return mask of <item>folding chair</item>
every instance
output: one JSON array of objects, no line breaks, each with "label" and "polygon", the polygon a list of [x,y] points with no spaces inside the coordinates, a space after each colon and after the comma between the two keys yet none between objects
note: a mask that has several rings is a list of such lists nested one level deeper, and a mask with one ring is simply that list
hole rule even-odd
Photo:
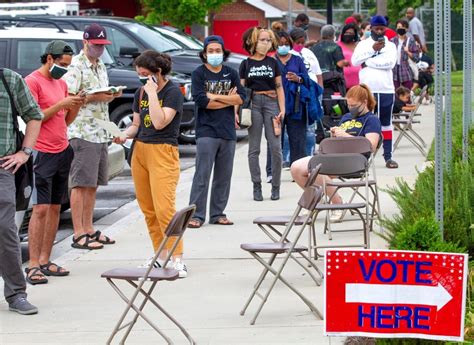
[{"label": "folding chair", "polygon": [[[305,190],[299,201],[297,206],[281,237],[278,242],[266,243],[256,243],[242,244],[241,248],[251,254],[264,268],[258,279],[250,296],[240,314],[244,315],[246,310],[255,296],[260,297],[262,301],[258,307],[256,312],[250,323],[252,326],[255,322],[277,281],[281,281],[285,285],[292,291],[299,296],[317,318],[323,319],[322,315],[309,299],[293,286],[282,276],[282,272],[293,253],[300,253],[308,250],[307,247],[297,245],[298,241],[313,215],[316,206],[322,197],[322,188],[314,186],[309,186]],[[294,235],[293,240],[289,241],[288,236],[295,225],[295,221],[303,209],[310,211],[304,218],[301,225]],[[267,291],[263,295],[258,291],[269,272],[273,274],[274,276]],[[277,268],[273,266],[278,255],[285,255]],[[266,261],[260,254],[271,254],[270,260]]]},{"label": "folding chair", "polygon": [[[372,154],[372,144],[367,138],[359,136],[355,137],[333,137],[324,139],[320,144],[319,151],[322,154],[355,153],[362,154],[366,156],[369,155],[368,162],[369,169],[371,168],[371,177],[368,181],[368,186],[372,196],[372,202],[369,203],[371,209],[370,214],[370,222],[369,229],[373,230],[373,220],[381,218],[381,212],[374,159],[383,141],[381,135],[376,150]],[[364,196],[358,189],[365,186],[364,178],[363,174],[356,174],[349,179],[341,177],[327,184],[329,186],[336,187],[336,193],[339,189],[348,188],[352,188],[353,192],[348,203],[352,203],[355,197],[358,196],[364,200]],[[342,219],[345,217],[346,211],[343,211]]]},{"label": "folding chair", "polygon": [[[278,227],[285,227],[290,222],[292,215],[286,216],[266,216],[255,218],[252,224],[256,224],[272,241],[277,242],[283,235],[282,231],[278,230]],[[320,169],[321,165],[319,165],[312,169],[304,187],[304,189],[310,186],[314,185],[316,179]],[[311,254],[309,257],[303,252],[298,253],[301,257],[309,262],[308,267],[316,267],[316,271],[322,279],[324,274],[311,262]],[[320,283],[316,278],[315,279],[311,271],[307,270],[305,266],[301,264],[299,260],[295,256],[291,255],[291,258],[304,268],[319,287]],[[312,231],[309,231],[309,243],[312,243],[312,237],[315,232],[313,219],[309,219],[309,225]],[[299,226],[303,225],[304,216],[298,216],[295,220],[294,225]]]},{"label": "folding chair", "polygon": [[[367,159],[364,155],[356,153],[326,154],[315,155],[309,164],[313,166],[321,164],[320,174],[331,176],[338,176],[342,178],[346,178],[356,176],[361,176],[362,180],[358,182],[365,188],[364,198],[364,202],[354,202],[338,204],[330,204],[334,194],[330,196],[325,194],[324,202],[320,202],[316,207],[314,218],[315,220],[319,213],[325,211],[326,215],[324,228],[332,241],[332,231],[331,224],[329,220],[329,211],[339,210],[352,212],[359,217],[362,223],[362,229],[350,229],[338,230],[338,232],[353,231],[363,231],[364,243],[362,244],[318,246],[316,242],[316,234],[313,235],[314,242],[311,245],[310,250],[314,250],[314,257],[322,256],[317,253],[317,248],[350,247],[359,247],[370,248],[370,229],[368,225],[369,215],[369,190],[368,163]],[[323,184],[323,191],[326,191],[326,181]],[[364,214],[360,210],[365,210]]]},{"label": "folding chair", "polygon": [[[191,205],[177,212],[170,221],[165,232],[165,237],[163,241],[152,260],[148,268],[117,268],[105,272],[100,276],[106,279],[117,293],[128,305],[125,309],[106,343],[111,344],[112,340],[119,331],[126,328],[125,333],[120,342],[123,345],[140,315],[157,333],[163,337],[168,344],[173,344],[172,340],[142,312],[148,300],[171,321],[178,327],[188,340],[190,344],[195,344],[195,342],[183,326],[175,319],[160,305],[151,296],[157,283],[161,281],[171,281],[176,280],[179,276],[178,271],[174,269],[162,268],[154,268],[153,266],[165,249],[168,241],[174,241],[172,249],[168,251],[163,267],[166,267],[186,229],[188,222],[191,218],[195,210],[195,205]],[[124,280],[136,289],[129,300],[121,289],[115,284],[114,280]],[[135,313],[133,318],[129,323],[124,323],[125,317],[132,308]],[[134,304],[139,294],[141,294],[145,297],[139,307]],[[152,282],[150,288],[147,290],[143,287],[146,281]]]},{"label": "folding chair", "polygon": [[413,124],[421,123],[419,120],[415,120],[415,116],[419,114],[417,112],[427,92],[427,85],[422,90],[419,98],[414,109],[409,113],[393,114],[392,122],[395,129],[398,130],[399,134],[393,146],[393,151],[394,153],[403,137],[407,138],[422,154],[424,156],[428,155],[425,149],[427,146],[423,139],[413,128]]}]

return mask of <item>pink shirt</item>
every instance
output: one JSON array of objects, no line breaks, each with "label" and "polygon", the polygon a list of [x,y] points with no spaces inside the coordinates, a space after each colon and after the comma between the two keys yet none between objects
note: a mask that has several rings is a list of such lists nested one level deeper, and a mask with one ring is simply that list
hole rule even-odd
[{"label": "pink shirt", "polygon": [[[66,82],[61,79],[58,80],[44,76],[37,70],[26,77],[25,80],[33,96],[42,110],[44,110],[54,105],[68,96],[68,88]],[[47,120],[42,122],[41,129],[34,149],[41,152],[48,153],[58,153],[64,151],[69,145],[67,134],[67,126],[65,120],[65,111],[61,110]]]},{"label": "pink shirt", "polygon": [[353,86],[358,85],[359,85],[359,72],[361,68],[360,66],[354,66],[351,64],[351,60],[353,53],[353,51],[348,48],[345,44],[338,40],[337,44],[341,47],[344,57],[344,59],[348,61],[351,65],[343,68],[345,81],[346,81],[346,89],[348,89]]}]

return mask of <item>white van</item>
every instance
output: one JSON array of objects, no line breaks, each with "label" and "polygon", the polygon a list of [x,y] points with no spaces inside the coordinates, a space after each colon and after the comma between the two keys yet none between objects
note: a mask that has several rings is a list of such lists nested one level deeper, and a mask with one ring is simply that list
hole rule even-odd
[{"label": "white van", "polygon": [[79,2],[30,2],[26,3],[22,2],[23,3],[4,3],[0,4],[0,16],[28,16],[35,15],[33,16],[42,15],[69,16],[75,16],[79,15]]}]

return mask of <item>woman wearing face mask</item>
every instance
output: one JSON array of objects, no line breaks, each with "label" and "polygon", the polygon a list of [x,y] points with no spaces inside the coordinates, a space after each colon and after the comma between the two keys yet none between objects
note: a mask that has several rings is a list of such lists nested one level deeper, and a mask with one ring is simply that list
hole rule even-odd
[{"label": "woman wearing face mask", "polygon": [[197,107],[196,126],[196,167],[191,190],[189,204],[196,204],[196,210],[188,226],[192,228],[200,228],[204,222],[206,217],[207,199],[211,174],[213,174],[213,179],[210,197],[209,223],[220,225],[233,225],[232,221],[228,219],[224,212],[229,198],[236,141],[236,128],[238,128],[238,119],[235,115],[234,106],[242,104],[245,98],[245,91],[240,82],[237,71],[223,64],[223,63],[231,53],[224,48],[224,42],[221,36],[209,36],[204,41],[204,49],[200,53],[200,57],[203,62],[192,74],[192,94]]},{"label": "woman wearing face mask", "polygon": [[[132,175],[135,186],[137,201],[145,217],[150,237],[155,251],[159,248],[164,238],[164,232],[176,210],[175,202],[177,185],[180,173],[178,143],[179,127],[181,119],[183,103],[183,96],[179,88],[166,77],[171,71],[171,58],[166,54],[159,53],[148,49],[135,59],[134,65],[138,74],[141,79],[148,78],[146,84],[136,92],[133,107],[133,124],[125,130],[123,137],[113,139],[118,143],[123,143],[126,138],[134,138],[135,142],[131,161]],[[187,266],[182,262],[183,250],[182,239],[176,249],[172,264],[179,273],[179,278],[187,277]],[[158,264],[169,254],[164,250],[163,257],[159,257]],[[168,243],[168,250],[172,247],[174,243]]]},{"label": "woman wearing face mask", "polygon": [[371,36],[371,27],[370,22],[366,21],[361,24],[360,37],[361,40],[364,40]]},{"label": "woman wearing face mask", "polygon": [[[339,127],[331,127],[331,136],[338,137],[365,136],[371,142],[372,148],[372,152],[375,152],[381,137],[381,125],[380,121],[373,113],[375,106],[375,100],[369,88],[364,83],[351,88],[346,95],[348,108],[350,112],[342,117]],[[291,170],[293,178],[298,185],[303,188],[308,178],[310,169],[314,168],[311,163],[311,157],[306,157],[297,161],[292,165]],[[335,191],[335,187],[327,187],[326,193],[333,204],[338,204],[342,203],[342,199]],[[325,175],[318,175],[316,182],[317,185],[322,186],[325,180],[330,182],[330,177]],[[340,220],[342,212],[336,211],[330,216],[332,221]]]},{"label": "woman wearing face mask", "polygon": [[278,44],[272,31],[266,29],[252,28],[243,35],[243,47],[251,56],[241,63],[239,72],[241,84],[252,90],[252,108],[251,115],[252,125],[248,128],[249,138],[249,151],[248,155],[250,172],[253,185],[253,198],[257,201],[263,201],[259,160],[262,131],[264,127],[266,138],[270,146],[272,165],[272,183],[271,200],[278,200],[280,196],[281,168],[282,163],[281,142],[280,137],[274,134],[273,119],[283,122],[285,110],[285,101],[280,68],[276,60],[267,56],[268,52],[276,49]]},{"label": "woman wearing face mask", "polygon": [[360,66],[353,66],[350,62],[352,58],[353,53],[356,46],[359,41],[358,31],[358,27],[353,22],[344,26],[341,32],[340,39],[337,44],[341,47],[344,57],[344,59],[348,61],[349,65],[346,66],[343,71],[346,84],[346,89],[348,90],[352,87],[359,84],[359,72],[361,68]]},{"label": "woman wearing face mask", "polygon": [[397,61],[395,66],[393,69],[393,81],[396,89],[403,86],[409,89],[413,88],[413,83],[414,75],[409,63],[410,58],[415,62],[419,62],[419,48],[418,48],[415,40],[411,37],[407,35],[409,24],[406,20],[398,20],[396,23],[396,27],[397,37],[394,37],[391,41],[397,46]]}]

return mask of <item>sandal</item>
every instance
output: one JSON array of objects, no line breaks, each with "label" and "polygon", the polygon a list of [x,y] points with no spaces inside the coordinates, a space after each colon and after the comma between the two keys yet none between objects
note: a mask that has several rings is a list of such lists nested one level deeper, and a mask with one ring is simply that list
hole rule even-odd
[{"label": "sandal", "polygon": [[[25,278],[28,283],[32,285],[45,284],[49,281],[41,271],[42,270],[38,267],[33,267],[31,268],[25,268],[26,278]],[[34,279],[35,277],[40,279]]]},{"label": "sandal", "polygon": [[[79,249],[86,249],[91,250],[102,249],[104,245],[96,246],[91,246],[90,244],[95,242],[96,243],[98,242],[92,239],[91,238],[89,234],[84,234],[76,238],[73,237],[73,243],[70,245],[74,248]],[[78,243],[83,239],[86,241],[82,244]]]},{"label": "sandal", "polygon": [[188,223],[188,228],[200,228],[202,226],[203,222],[199,221],[201,220],[195,219],[191,219]]},{"label": "sandal", "polygon": [[390,169],[394,169],[398,168],[398,163],[391,159],[387,159],[389,160],[386,160],[386,167]]},{"label": "sandal", "polygon": [[220,225],[233,225],[234,223],[228,219],[228,218],[224,216],[225,217],[221,217],[211,223],[211,224]]},{"label": "sandal", "polygon": [[102,235],[101,231],[97,230],[94,234],[89,234],[90,238],[102,244],[108,245],[111,244],[115,244],[116,241],[112,239],[107,236],[103,235],[103,236],[105,239],[106,240],[102,240],[100,239]]},{"label": "sandal", "polygon": [[[65,276],[69,275],[70,272],[66,270],[62,267],[50,261],[46,264],[42,265],[40,265],[40,269],[43,274],[47,276]],[[50,269],[51,267],[55,267],[55,271]]]}]

